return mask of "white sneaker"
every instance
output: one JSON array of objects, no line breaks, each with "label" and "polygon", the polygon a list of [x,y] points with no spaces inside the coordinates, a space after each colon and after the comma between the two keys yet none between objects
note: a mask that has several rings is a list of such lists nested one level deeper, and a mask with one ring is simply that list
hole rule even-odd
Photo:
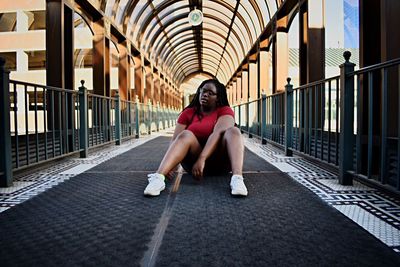
[{"label": "white sneaker", "polygon": [[248,194],[248,192],[243,180],[244,180],[243,176],[239,175],[233,175],[231,178],[230,187],[231,185],[231,194],[235,196],[247,196]]},{"label": "white sneaker", "polygon": [[165,189],[165,179],[164,175],[156,173],[155,173],[147,175],[149,178],[148,179],[149,183],[145,189],[144,191],[144,195],[149,196],[157,196],[161,194],[159,193]]}]

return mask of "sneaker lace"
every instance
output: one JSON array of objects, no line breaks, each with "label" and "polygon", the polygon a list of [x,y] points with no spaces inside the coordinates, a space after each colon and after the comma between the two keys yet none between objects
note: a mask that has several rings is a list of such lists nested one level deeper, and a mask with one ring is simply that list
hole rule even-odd
[{"label": "sneaker lace", "polygon": [[158,179],[157,175],[153,174],[148,174],[148,181],[151,182],[156,180],[157,179]]},{"label": "sneaker lace", "polygon": [[243,178],[238,176],[234,176],[232,183],[234,187],[236,187],[242,184],[240,183],[243,183]]}]

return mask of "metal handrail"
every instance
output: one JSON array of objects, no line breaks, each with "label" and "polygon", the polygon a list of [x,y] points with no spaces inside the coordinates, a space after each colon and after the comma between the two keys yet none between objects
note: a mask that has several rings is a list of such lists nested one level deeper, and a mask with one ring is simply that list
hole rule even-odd
[{"label": "metal handrail", "polygon": [[390,60],[383,63],[380,63],[364,67],[355,71],[347,73],[346,75],[347,77],[356,75],[372,71],[384,68],[393,67],[391,66],[399,65],[400,63],[400,58],[398,58],[396,59]]}]

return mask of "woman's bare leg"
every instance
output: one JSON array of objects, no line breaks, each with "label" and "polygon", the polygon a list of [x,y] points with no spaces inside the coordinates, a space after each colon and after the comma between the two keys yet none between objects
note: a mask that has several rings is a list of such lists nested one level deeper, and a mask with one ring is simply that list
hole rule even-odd
[{"label": "woman's bare leg", "polygon": [[226,148],[231,163],[232,173],[234,175],[242,175],[243,165],[244,151],[244,147],[243,138],[241,134],[239,129],[235,127],[230,127],[232,128],[227,129],[224,134],[223,137],[223,144]]},{"label": "woman's bare leg", "polygon": [[197,139],[191,131],[185,130],[179,134],[170,146],[161,162],[157,172],[161,174],[166,175],[177,165],[185,158],[188,153],[190,153],[196,156],[200,154],[201,150],[201,147]]}]

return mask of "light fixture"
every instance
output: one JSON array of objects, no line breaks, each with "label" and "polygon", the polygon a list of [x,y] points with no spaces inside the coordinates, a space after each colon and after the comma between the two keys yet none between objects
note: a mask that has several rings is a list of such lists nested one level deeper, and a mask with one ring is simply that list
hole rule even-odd
[{"label": "light fixture", "polygon": [[201,24],[203,20],[203,13],[199,10],[195,8],[195,9],[190,12],[188,16],[189,22],[192,26],[197,26]]}]

